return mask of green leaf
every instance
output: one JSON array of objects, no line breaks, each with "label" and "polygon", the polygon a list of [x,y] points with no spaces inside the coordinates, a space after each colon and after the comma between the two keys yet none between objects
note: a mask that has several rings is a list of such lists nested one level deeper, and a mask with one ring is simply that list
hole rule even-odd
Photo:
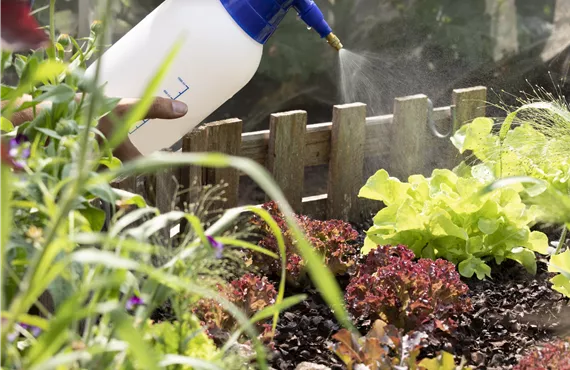
[{"label": "green leaf", "polygon": [[531,274],[536,275],[537,267],[535,255],[532,251],[524,248],[517,248],[507,255],[507,258],[511,259],[518,262]]},{"label": "green leaf", "polygon": [[5,117],[1,117],[0,120],[0,130],[3,131],[8,132],[10,132],[15,129],[14,128],[13,124],[7,119]]},{"label": "green leaf", "polygon": [[68,353],[64,353],[66,352],[59,353],[34,367],[30,370],[43,370],[54,369],[71,368],[79,362],[89,362],[93,357],[89,351],[85,350],[81,350]]},{"label": "green leaf", "polygon": [[29,83],[33,84],[47,80],[54,79],[63,73],[67,70],[67,64],[53,59],[49,59],[41,63],[34,72],[32,77],[29,82]]},{"label": "green leaf", "polygon": [[139,263],[131,259],[120,257],[111,252],[88,248],[90,249],[84,249],[74,252],[71,256],[71,260],[81,264],[101,265],[110,268],[120,269],[135,270],[139,268]]},{"label": "green leaf", "polygon": [[[1,187],[0,192],[1,196],[0,200],[1,218],[1,228],[0,232],[1,238],[0,242],[1,244],[2,259],[6,256],[6,249],[11,231],[13,214],[10,205],[12,198],[13,187],[15,180],[9,167],[3,163],[0,164],[1,174],[1,179],[0,177]],[[5,297],[2,295],[2,310],[4,310],[6,303]]]},{"label": "green leaf", "polygon": [[549,243],[547,235],[541,232],[537,231],[532,231],[529,236],[528,241],[525,245],[526,247],[535,252],[542,254],[548,254]]},{"label": "green leaf", "polygon": [[103,210],[87,205],[86,209],[81,209],[79,212],[85,217],[91,226],[92,231],[99,231],[103,228],[106,218],[106,214]]},{"label": "green leaf", "polygon": [[460,239],[467,241],[469,237],[465,229],[454,224],[449,214],[443,211],[439,211],[434,213],[431,220],[430,227],[432,234],[438,236],[445,236],[447,235],[454,236]]},{"label": "green leaf", "polygon": [[135,358],[138,365],[150,370],[159,370],[158,360],[159,360],[158,356],[155,352],[143,339],[140,333],[136,330],[132,318],[124,312],[119,311],[115,311],[110,314],[115,325],[115,329],[118,335],[121,339],[129,344],[129,348],[132,353],[132,357]]},{"label": "green leaf", "polygon": [[566,273],[570,274],[570,250],[566,250],[565,252],[551,256],[548,269],[549,272]]},{"label": "green leaf", "polygon": [[242,248],[251,250],[271,257],[275,259],[279,259],[278,255],[264,248],[254,244],[241,240],[233,238],[225,237],[217,237],[216,240],[226,246],[234,246]]},{"label": "green leaf", "polygon": [[459,273],[463,276],[469,278],[476,274],[478,279],[482,280],[486,277],[490,277],[491,268],[480,259],[475,257],[471,257],[459,263],[458,268]]},{"label": "green leaf", "polygon": [[[143,197],[137,194],[133,193],[121,189],[111,188],[116,197],[120,199],[124,204],[129,205],[135,205],[140,208],[147,207],[147,204]],[[111,168],[119,168],[117,167],[108,167]]]},{"label": "green leaf", "polygon": [[0,87],[0,91],[2,100],[6,100],[9,99],[10,96],[13,96],[14,92],[17,89],[15,88],[7,85],[1,84]]},{"label": "green leaf", "polygon": [[75,98],[75,92],[72,88],[68,86],[63,84],[53,85],[43,86],[39,89],[44,92],[33,100],[35,102],[39,102],[46,101],[51,102],[56,104],[69,102]]},{"label": "green leaf", "polygon": [[541,180],[534,178],[526,176],[510,176],[512,177],[503,178],[493,182],[485,187],[481,190],[481,194],[487,194],[499,189],[510,187],[514,185],[524,184],[528,184],[535,185],[540,189],[546,186],[545,182]]},{"label": "green leaf", "polygon": [[570,279],[566,276],[562,274],[560,274],[555,276],[549,281],[553,284],[551,288],[567,297],[570,297]]},{"label": "green leaf", "polygon": [[101,199],[107,203],[114,204],[116,200],[115,193],[110,185],[106,183],[101,183],[96,185],[90,186],[87,189],[90,193]]},{"label": "green leaf", "polygon": [[395,226],[396,230],[401,232],[408,230],[422,229],[424,226],[423,218],[419,213],[414,207],[411,199],[406,199],[400,206],[397,211],[396,216],[396,222]]},{"label": "green leaf", "polygon": [[419,367],[426,370],[453,370],[457,369],[453,355],[444,351],[435,358],[425,358],[419,363]]},{"label": "green leaf", "polygon": [[387,172],[383,169],[378,171],[371,177],[367,181],[363,188],[360,189],[358,196],[364,198],[382,201],[387,205],[389,205],[394,202],[404,199],[407,191],[410,187],[408,184],[402,183],[397,179],[389,176]]},{"label": "green leaf", "polygon": [[159,364],[164,367],[168,366],[177,365],[185,365],[189,366],[193,369],[216,370],[224,370],[215,364],[199,359],[189,357],[185,356],[172,354],[168,354],[161,360]]},{"label": "green leaf", "polygon": [[1,58],[0,73],[3,77],[4,71],[12,65],[12,54],[10,51],[2,50]]},{"label": "green leaf", "polygon": [[59,140],[63,139],[62,138],[56,131],[49,129],[41,127],[35,127],[36,130],[44,134],[49,137]]},{"label": "green leaf", "polygon": [[122,163],[118,158],[114,157],[109,158],[107,157],[102,157],[99,162],[100,164],[105,166],[110,169],[115,169],[119,168],[122,164]]},{"label": "green leaf", "polygon": [[81,302],[77,296],[73,296],[74,299],[68,299],[59,307],[54,317],[50,321],[49,329],[38,338],[38,343],[31,347],[26,359],[27,364],[26,368],[31,368],[40,363],[48,360],[59,351],[61,347],[68,339],[70,334],[69,331],[70,324],[75,320],[76,314],[81,308]]},{"label": "green leaf", "polygon": [[489,235],[494,233],[498,230],[500,223],[501,222],[497,219],[492,219],[480,218],[478,221],[478,227],[484,234],[488,234]]}]

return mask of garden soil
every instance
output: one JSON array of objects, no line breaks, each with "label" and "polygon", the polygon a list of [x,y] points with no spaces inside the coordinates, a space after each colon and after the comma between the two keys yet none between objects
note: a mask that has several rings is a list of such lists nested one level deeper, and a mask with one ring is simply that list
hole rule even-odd
[{"label": "garden soil", "polygon": [[[481,281],[476,278],[462,279],[470,288],[473,311],[457,318],[458,328],[452,335],[441,333],[430,335],[420,357],[433,356],[439,351],[445,350],[459,356],[464,356],[475,369],[511,369],[532,347],[570,334],[570,301],[551,289],[549,280],[553,275],[548,273],[545,261],[538,261],[538,274],[532,275],[514,261],[506,261],[500,266],[492,265],[492,279]],[[306,361],[327,366],[334,370],[346,369],[345,365],[327,348],[332,342],[332,337],[340,328],[331,311],[315,289],[295,289],[288,286],[287,295],[302,293],[308,294],[308,299],[281,314],[269,364],[276,370],[294,369],[299,364]],[[175,319],[171,307],[164,306],[157,310],[152,318],[158,321]],[[348,278],[339,278],[339,285],[344,289],[348,283]],[[365,335],[368,328],[360,324],[359,330]],[[358,243],[362,245],[364,232]],[[361,232],[365,227],[356,227]]]},{"label": "garden soil", "polygon": [[[492,266],[492,279],[481,281],[476,278],[462,279],[469,287],[474,311],[457,318],[458,328],[452,335],[441,332],[431,335],[421,353],[421,357],[434,356],[438,351],[445,350],[460,357],[464,356],[475,369],[510,369],[533,347],[554,339],[558,336],[570,335],[570,305],[568,299],[551,289],[549,279],[554,275],[547,273],[547,264],[543,261],[538,261],[538,274],[532,275],[514,261],[507,261],[498,266]],[[331,336],[338,330],[339,326],[330,310],[315,290],[304,290],[310,298],[281,315],[271,363],[272,367],[279,370],[294,369],[299,363],[307,361],[328,366],[332,369],[346,369],[341,362],[328,348],[332,340]],[[339,283],[343,289],[349,282],[345,279],[340,279]],[[360,331],[364,335],[368,328],[361,326]]]}]

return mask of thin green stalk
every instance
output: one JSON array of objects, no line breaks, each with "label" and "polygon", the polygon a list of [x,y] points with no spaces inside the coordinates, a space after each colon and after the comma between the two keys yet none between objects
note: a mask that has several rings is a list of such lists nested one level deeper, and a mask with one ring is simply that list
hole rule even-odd
[{"label": "thin green stalk", "polygon": [[55,8],[56,0],[50,0],[50,38],[52,42],[52,46],[55,47],[55,39],[56,41],[55,34]]},{"label": "thin green stalk", "polygon": [[567,229],[566,224],[563,229],[560,237],[559,242],[554,254],[555,255],[559,254],[562,249],[563,245],[565,244],[567,232]]},{"label": "thin green stalk", "polygon": [[[37,269],[43,259],[51,249],[53,243],[58,230],[61,224],[71,210],[75,197],[84,183],[89,171],[84,169],[87,156],[87,145],[89,142],[90,124],[95,114],[95,103],[99,91],[95,89],[86,122],[81,142],[79,157],[77,165],[79,172],[62,202],[62,205],[55,217],[55,221],[46,236],[43,250],[35,255],[30,264],[22,282],[20,293],[13,301],[10,309],[11,317],[8,322],[7,328],[11,329],[15,323],[18,316],[28,309],[24,304],[28,301],[24,298],[28,292],[28,288],[35,278]],[[54,36],[55,32],[55,0],[50,0],[50,24],[52,24],[50,31]],[[100,40],[101,46],[101,54],[104,47],[104,41],[106,37],[108,14],[108,10],[103,17],[103,29]],[[2,335],[2,343],[6,343],[6,337],[9,330],[5,330]],[[98,63],[95,76],[95,81],[98,80],[100,69]],[[106,0],[106,9],[110,9],[111,0]]]},{"label": "thin green stalk", "polygon": [[[98,99],[100,98],[100,89],[94,89],[91,100],[87,117],[85,124],[85,130],[82,134],[80,145],[80,150],[78,164],[79,175],[76,182],[80,185],[87,176],[90,169],[84,168],[87,155],[89,141],[90,127],[91,123],[94,118],[97,106]],[[103,16],[102,23],[103,30],[99,40],[99,48],[101,55],[105,46],[106,34],[108,27],[108,23],[111,4],[111,0],[106,0],[105,7],[106,10]],[[94,83],[96,83],[99,79],[101,68],[101,56],[100,54],[96,69]]]},{"label": "thin green stalk", "polygon": [[50,35],[50,39],[51,45],[46,51],[50,59],[55,59],[56,55],[56,49],[55,45],[56,41],[55,30],[55,8],[56,0],[50,0],[49,10],[50,20],[50,25],[49,29]]}]

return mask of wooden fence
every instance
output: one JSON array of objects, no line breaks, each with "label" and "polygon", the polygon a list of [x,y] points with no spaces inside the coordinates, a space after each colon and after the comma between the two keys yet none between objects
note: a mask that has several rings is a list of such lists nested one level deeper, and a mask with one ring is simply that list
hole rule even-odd
[{"label": "wooden fence", "polygon": [[[183,139],[182,152],[216,151],[249,158],[263,165],[270,171],[296,212],[323,219],[332,218],[358,222],[380,206],[357,197],[359,190],[365,183],[367,178],[380,168],[384,168],[392,175],[404,180],[411,174],[429,175],[434,168],[450,168],[459,163],[459,152],[453,147],[447,135],[474,118],[484,116],[487,93],[485,86],[453,90],[451,106],[433,108],[427,95],[416,95],[394,99],[394,114],[367,118],[366,105],[359,103],[333,106],[332,122],[308,125],[306,111],[295,111],[271,114],[269,130],[242,133],[242,120],[232,119],[206,124],[187,134]],[[243,185],[248,180],[235,169],[207,169],[190,166],[165,171],[157,175],[125,179],[113,186],[144,195],[147,200],[162,211],[181,209],[192,200],[190,193],[181,191],[194,184],[201,185],[226,183],[224,208],[252,202],[243,194]],[[306,169],[318,168],[326,182],[326,191],[318,194],[305,194]]]}]

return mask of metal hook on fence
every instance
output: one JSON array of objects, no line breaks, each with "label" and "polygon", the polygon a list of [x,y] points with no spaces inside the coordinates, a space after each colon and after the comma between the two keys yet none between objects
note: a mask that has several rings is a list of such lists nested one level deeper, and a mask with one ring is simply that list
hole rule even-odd
[{"label": "metal hook on fence", "polygon": [[448,137],[451,136],[452,132],[453,132],[454,112],[455,111],[452,106],[451,108],[451,114],[452,116],[450,122],[450,126],[448,132],[444,134],[441,133],[436,126],[433,113],[434,109],[433,102],[429,98],[427,99],[428,103],[428,123],[429,127],[434,135],[439,138],[443,139]]}]

